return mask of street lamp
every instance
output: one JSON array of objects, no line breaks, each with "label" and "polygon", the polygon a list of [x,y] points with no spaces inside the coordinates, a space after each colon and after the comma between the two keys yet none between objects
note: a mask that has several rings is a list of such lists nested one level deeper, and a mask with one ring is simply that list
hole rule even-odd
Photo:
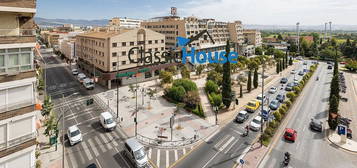
[{"label": "street lamp", "polygon": [[[262,147],[262,143],[263,139],[262,140],[263,132],[263,123],[264,121],[262,117],[263,117],[263,116],[262,112],[263,114],[264,102],[264,97],[263,99],[264,95],[264,73],[265,61],[263,57],[262,61],[263,59],[262,64],[262,88],[261,93],[262,91],[261,95],[262,93],[261,106],[261,136],[260,141],[261,141],[260,143]],[[264,55],[265,53],[263,52],[262,54]]]},{"label": "street lamp", "polygon": [[218,116],[218,111],[219,107],[217,106],[212,107],[214,108],[215,114],[215,122],[217,126],[218,124],[218,119],[217,114]]}]

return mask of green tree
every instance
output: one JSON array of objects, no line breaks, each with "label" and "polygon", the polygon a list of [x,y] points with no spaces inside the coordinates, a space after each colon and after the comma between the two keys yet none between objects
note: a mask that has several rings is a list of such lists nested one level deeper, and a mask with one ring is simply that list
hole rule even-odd
[{"label": "green tree", "polygon": [[275,49],[277,50],[274,50],[274,57],[275,59],[279,59],[283,58],[285,54],[284,53],[283,51],[279,50]]},{"label": "green tree", "polygon": [[253,84],[254,88],[257,88],[258,86],[258,74],[257,67],[254,71],[253,80]]},{"label": "green tree", "polygon": [[338,97],[337,97],[334,95],[333,94],[330,101],[329,112],[329,113],[333,113],[337,114],[338,113],[339,101]]},{"label": "green tree", "polygon": [[133,98],[135,98],[136,94],[135,94],[137,90],[137,89],[140,87],[132,84],[130,84],[129,87],[128,91],[132,93],[133,94]]},{"label": "green tree", "polygon": [[56,117],[52,112],[47,119],[44,124],[45,129],[44,131],[44,135],[50,137],[56,135],[56,133],[58,130],[56,123],[57,121]]},{"label": "green tree", "polygon": [[173,74],[177,74],[177,67],[175,66],[169,66],[167,69],[167,71],[172,73]]},{"label": "green tree", "polygon": [[282,60],[279,60],[279,70],[281,73],[283,69]]},{"label": "green tree", "polygon": [[251,70],[248,71],[248,75],[247,88],[248,92],[250,92],[252,88],[252,83],[251,74]]},{"label": "green tree", "polygon": [[210,80],[208,80],[205,85],[205,91],[209,93],[218,93],[219,86],[217,84]]},{"label": "green tree", "polygon": [[[223,104],[227,107],[225,108],[229,108],[230,104],[231,104],[232,98],[231,93],[232,95],[231,84],[231,72],[230,63],[228,60],[223,66],[223,73],[222,90],[222,94]],[[226,48],[226,56],[228,59],[228,54],[230,51],[230,45],[229,41],[227,41]]]},{"label": "green tree", "polygon": [[285,61],[285,57],[283,57],[282,60],[282,69],[285,69],[286,67]]},{"label": "green tree", "polygon": [[160,71],[160,73],[159,77],[161,80],[161,84],[163,84],[172,83],[173,79],[173,74],[171,72],[165,71]]},{"label": "green tree", "polygon": [[256,49],[255,47],[255,55],[263,55],[263,49],[261,47],[257,47]]},{"label": "green tree", "polygon": [[182,102],[185,96],[186,92],[184,88],[185,87],[179,86],[174,86],[170,88],[169,88],[166,94],[167,96],[173,100],[178,102]]},{"label": "green tree", "polygon": [[173,82],[173,86],[177,86],[175,87],[182,86],[185,90],[186,92],[191,91],[197,91],[198,89],[196,83],[195,83],[192,81],[188,79],[178,79]]},{"label": "green tree", "polygon": [[222,98],[221,94],[218,94],[212,93],[211,96],[213,102],[213,106],[220,107],[220,105],[221,105],[223,101],[222,102]]},{"label": "green tree", "polygon": [[195,108],[198,104],[199,105],[200,100],[199,93],[196,91],[188,91],[184,97],[183,101],[185,102],[187,106],[191,108]]},{"label": "green tree", "polygon": [[157,95],[157,89],[148,88],[146,92],[150,99],[149,100],[149,104],[148,108],[151,109],[151,101],[155,95],[156,93]]},{"label": "green tree", "polygon": [[183,66],[181,69],[181,74],[182,78],[185,78],[190,79],[190,72],[187,67],[188,66]]},{"label": "green tree", "polygon": [[280,62],[278,60],[276,63],[276,73],[279,74],[280,70]]},{"label": "green tree", "polygon": [[283,40],[283,38],[281,34],[279,33],[277,38],[279,39],[277,40]]},{"label": "green tree", "polygon": [[200,76],[205,68],[205,65],[201,64],[197,66],[196,69],[196,75],[199,75]]},{"label": "green tree", "polygon": [[47,119],[47,118],[51,113],[53,109],[53,107],[54,105],[50,96],[45,96],[45,98],[44,102],[42,106],[41,113],[41,115]]},{"label": "green tree", "polygon": [[243,97],[243,85],[247,80],[245,76],[243,75],[239,75],[237,78],[238,85],[240,86],[240,97]]},{"label": "green tree", "polygon": [[222,85],[223,76],[222,73],[219,73],[215,71],[210,71],[207,75],[206,81],[207,80],[211,80],[216,82],[219,86]]}]

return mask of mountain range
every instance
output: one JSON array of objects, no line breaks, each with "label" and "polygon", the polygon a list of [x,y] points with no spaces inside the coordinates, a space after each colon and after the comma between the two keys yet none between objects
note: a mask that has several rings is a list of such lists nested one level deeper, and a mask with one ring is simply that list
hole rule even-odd
[{"label": "mountain range", "polygon": [[[107,19],[92,20],[76,19],[46,19],[48,18],[35,17],[35,20],[38,25],[43,26],[59,26],[65,24],[72,24],[76,26],[104,26],[108,24],[109,20]],[[295,31],[297,26],[293,25],[269,25],[249,24],[245,24],[243,25],[245,29],[255,29],[262,30],[279,31],[283,30],[290,31]],[[335,31],[357,31],[357,25],[334,25],[333,23],[332,28]],[[317,31],[323,31],[324,29],[324,25],[300,25],[300,30],[305,31],[310,31],[308,30]]]}]

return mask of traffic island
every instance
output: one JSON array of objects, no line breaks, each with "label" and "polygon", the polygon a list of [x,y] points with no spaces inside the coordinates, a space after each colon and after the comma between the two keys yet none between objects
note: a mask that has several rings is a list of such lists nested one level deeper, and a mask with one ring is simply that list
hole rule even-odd
[{"label": "traffic island", "polygon": [[327,131],[329,131],[328,136],[328,140],[333,144],[337,146],[338,146],[338,147],[350,152],[355,152],[353,153],[357,154],[357,142],[349,139],[346,139],[346,142],[342,142],[342,137],[336,133],[330,130]]}]

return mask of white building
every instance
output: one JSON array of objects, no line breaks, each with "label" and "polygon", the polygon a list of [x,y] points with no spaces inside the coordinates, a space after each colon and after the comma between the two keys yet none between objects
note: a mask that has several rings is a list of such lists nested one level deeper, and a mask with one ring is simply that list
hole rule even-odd
[{"label": "white building", "polygon": [[35,26],[33,18],[36,12],[36,1],[32,0],[22,0],[20,4],[18,1],[0,1],[0,78],[0,168],[35,168],[35,161],[36,129],[35,125],[37,109],[35,109],[36,99],[36,75],[34,67],[34,50],[36,43],[36,34],[34,28]]}]

